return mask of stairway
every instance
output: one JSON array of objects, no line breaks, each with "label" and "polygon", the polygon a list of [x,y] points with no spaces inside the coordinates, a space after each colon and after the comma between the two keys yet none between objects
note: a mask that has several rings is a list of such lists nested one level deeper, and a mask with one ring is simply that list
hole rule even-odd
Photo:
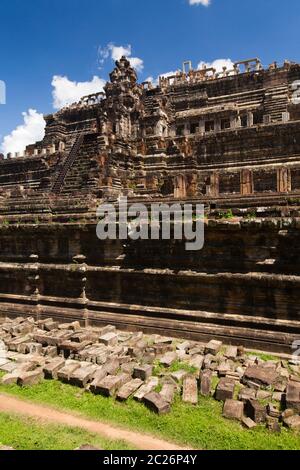
[{"label": "stairway", "polygon": [[271,122],[282,122],[282,114],[287,111],[288,99],[288,85],[281,85],[265,91],[265,100],[264,105],[265,109],[264,114],[271,116]]},{"label": "stairway", "polygon": [[98,180],[93,177],[93,172],[95,176],[95,171],[97,164],[93,161],[93,157],[97,157],[98,153],[98,147],[97,140],[95,140],[94,136],[86,136],[83,140],[81,145],[77,153],[77,157],[69,169],[64,179],[60,192],[64,195],[69,195],[80,192],[89,193],[98,187]]},{"label": "stairway", "polygon": [[55,193],[60,193],[61,189],[64,184],[65,179],[68,172],[74,163],[78,154],[78,152],[82,144],[84,138],[84,134],[83,133],[78,136],[77,137],[64,163],[63,167],[54,184],[52,188],[52,192]]}]

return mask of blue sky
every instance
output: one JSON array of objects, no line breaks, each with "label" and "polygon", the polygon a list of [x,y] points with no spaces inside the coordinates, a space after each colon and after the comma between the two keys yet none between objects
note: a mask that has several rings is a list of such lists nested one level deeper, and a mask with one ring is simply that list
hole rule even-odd
[{"label": "blue sky", "polygon": [[[7,88],[7,104],[0,106],[0,142],[24,121],[23,113],[31,109],[45,114],[53,111],[53,91],[56,91],[56,107],[63,104],[63,94],[68,95],[70,100],[82,91],[91,90],[89,82],[93,81],[92,89],[102,86],[102,80],[107,79],[108,73],[113,67],[112,57],[122,50],[135,59],[133,63],[138,67],[141,80],[180,68],[183,60],[190,59],[196,68],[200,61],[211,62],[217,59],[239,60],[259,56],[265,66],[275,60],[281,62],[285,59],[300,61],[300,0],[225,0],[197,1],[208,5],[191,5],[191,0],[1,0],[0,8],[1,30],[0,53],[0,80],[5,81]],[[34,138],[41,121],[37,119],[32,129],[25,129],[30,137]],[[32,110],[26,117],[27,121],[34,120],[36,116]],[[11,148],[11,139],[4,149]]]}]

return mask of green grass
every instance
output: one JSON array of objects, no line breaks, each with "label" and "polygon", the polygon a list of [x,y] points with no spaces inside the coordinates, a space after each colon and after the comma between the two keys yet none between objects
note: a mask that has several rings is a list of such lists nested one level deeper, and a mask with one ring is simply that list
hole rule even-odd
[{"label": "green grass", "polygon": [[185,371],[189,373],[193,374],[197,372],[196,368],[184,362],[179,361],[179,360],[174,362],[171,366],[167,368],[163,366],[162,365],[159,360],[154,362],[153,375],[156,376],[160,376],[161,374],[172,373],[180,371]]},{"label": "green grass", "polygon": [[185,404],[177,397],[170,414],[162,416],[155,415],[142,405],[132,400],[125,403],[119,403],[112,399],[92,395],[77,388],[55,381],[45,381],[40,384],[29,388],[20,388],[16,385],[8,386],[0,385],[0,392],[5,392],[21,398],[45,404],[69,411],[81,413],[83,416],[116,424],[136,431],[147,432],[178,443],[191,446],[197,449],[262,449],[289,449],[300,450],[300,435],[283,429],[281,435],[274,434],[262,427],[258,427],[251,431],[246,430],[238,423],[226,420],[222,416],[222,404],[211,398],[201,397],[196,407]]},{"label": "green grass", "polygon": [[249,356],[255,356],[262,360],[266,362],[269,361],[280,361],[280,358],[272,355],[271,354],[255,352],[247,352],[246,355]]},{"label": "green grass", "polygon": [[98,435],[84,431],[78,428],[73,428],[65,426],[57,425],[42,424],[33,419],[13,414],[0,413],[0,445],[4,445],[12,447],[16,450],[73,450],[85,444],[92,445],[97,448],[107,450],[129,450],[129,446],[125,443],[121,441],[110,441],[106,439],[102,439]]}]

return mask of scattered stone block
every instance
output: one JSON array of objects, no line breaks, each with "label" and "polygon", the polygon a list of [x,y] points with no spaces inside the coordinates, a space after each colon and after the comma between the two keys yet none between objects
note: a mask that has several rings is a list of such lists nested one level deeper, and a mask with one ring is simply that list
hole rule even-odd
[{"label": "scattered stone block", "polygon": [[[168,352],[161,358],[160,363],[165,367],[170,367],[178,358],[176,352]],[[152,370],[151,372],[150,376],[152,374]]]},{"label": "scattered stone block", "polygon": [[190,366],[195,368],[196,369],[200,372],[203,366],[204,360],[204,356],[202,355],[197,355],[199,354],[192,356],[192,359],[190,359],[189,364]]},{"label": "scattered stone block", "polygon": [[134,369],[133,374],[133,378],[138,378],[142,380],[143,381],[145,381],[150,378],[152,374],[153,368],[151,365],[145,365],[143,366],[139,366]]},{"label": "scattered stone block", "polygon": [[263,385],[264,386],[270,386],[274,384],[278,379],[279,377],[278,373],[274,370],[268,368],[264,368],[257,366],[251,366],[246,369],[243,379],[243,383],[248,384],[249,386],[249,382],[255,384],[259,386]]},{"label": "scattered stone block", "polygon": [[246,415],[249,417],[255,422],[259,424],[260,423],[264,423],[266,420],[267,412],[266,407],[262,405],[258,402],[254,400],[249,400],[246,404],[246,409],[245,407]]},{"label": "scattered stone block", "polygon": [[131,380],[130,376],[126,374],[119,374],[121,375],[114,376],[110,375],[106,376],[103,380],[99,382],[96,389],[96,393],[99,394],[103,395],[107,397],[111,397],[115,395],[118,389],[124,385]]},{"label": "scattered stone block", "polygon": [[65,360],[63,358],[59,357],[54,359],[50,362],[45,365],[43,369],[45,379],[57,379],[57,374],[59,370],[63,368],[65,364]]},{"label": "scattered stone block", "polygon": [[222,347],[223,343],[219,341],[213,340],[206,345],[205,350],[205,354],[211,354],[214,356],[216,356],[220,351]]},{"label": "scattered stone block", "polygon": [[78,369],[77,369],[71,374],[69,384],[83,388],[93,379],[93,377],[97,369],[97,366],[93,365],[83,365],[83,366]]},{"label": "scattered stone block", "polygon": [[289,408],[293,409],[299,413],[300,413],[300,383],[296,382],[289,382],[287,386],[286,397],[286,404],[287,408]]},{"label": "scattered stone block", "polygon": [[176,386],[170,383],[164,383],[160,392],[160,394],[165,401],[170,404],[172,404],[174,400],[176,391]]},{"label": "scattered stone block", "polygon": [[298,415],[294,415],[284,419],[283,422],[285,426],[292,430],[296,430],[299,431],[300,429],[300,416]]},{"label": "scattered stone block", "polygon": [[210,371],[205,371],[200,374],[200,394],[203,396],[209,396],[211,391],[212,383],[212,372]]},{"label": "scattered stone block", "polygon": [[240,401],[229,399],[228,398],[225,402],[223,410],[223,415],[225,418],[232,419],[240,421],[242,421],[244,412],[244,403]]},{"label": "scattered stone block", "polygon": [[267,416],[266,420],[267,422],[267,429],[272,432],[277,433],[281,433],[281,427],[280,427],[278,419],[272,418],[274,417]]},{"label": "scattered stone block", "polygon": [[44,377],[42,369],[41,368],[34,371],[26,372],[22,372],[19,376],[17,382],[18,386],[32,386],[37,384],[41,382]]},{"label": "scattered stone block", "polygon": [[158,385],[159,383],[159,381],[157,377],[151,377],[145,384],[141,386],[139,390],[135,393],[133,398],[138,401],[141,402],[147,394],[151,393]]},{"label": "scattered stone block", "polygon": [[160,394],[155,392],[152,392],[144,396],[143,400],[146,406],[152,411],[160,415],[168,413],[171,411],[170,404],[163,399]]},{"label": "scattered stone block", "polygon": [[72,374],[80,367],[80,363],[79,362],[71,361],[71,360],[66,362],[65,366],[64,366],[57,371],[57,376],[60,381],[68,383]]},{"label": "scattered stone block", "polygon": [[215,396],[216,400],[221,401],[225,401],[228,399],[233,399],[235,387],[236,383],[234,381],[226,379],[227,378],[222,378],[218,384],[217,389],[216,387],[216,392]]},{"label": "scattered stone block", "polygon": [[91,383],[89,387],[90,391],[94,394],[99,394],[98,391],[98,387],[99,385],[106,376],[108,375],[104,367],[100,367],[96,372]]},{"label": "scattered stone block", "polygon": [[230,359],[235,360],[237,358],[238,354],[238,348],[235,346],[230,346],[226,348],[224,355],[227,359]]},{"label": "scattered stone block", "polygon": [[113,332],[110,332],[103,335],[99,338],[99,342],[105,345],[106,346],[111,346],[109,347],[116,346],[118,343],[118,336],[117,334]]},{"label": "scattered stone block", "polygon": [[171,373],[171,377],[178,383],[182,382],[184,378],[188,375],[188,372],[184,370],[180,370],[173,373]]},{"label": "scattered stone block", "polygon": [[242,420],[242,424],[248,429],[254,429],[257,425],[251,418],[247,417],[243,417]]},{"label": "scattered stone block", "polygon": [[138,391],[138,389],[142,386],[144,382],[142,380],[138,379],[133,379],[124,385],[120,388],[117,394],[117,399],[120,401],[125,401],[131,397],[134,393]]},{"label": "scattered stone block", "polygon": [[183,391],[182,398],[183,402],[188,403],[195,405],[199,404],[198,403],[198,390],[197,381],[195,377],[191,375],[188,375],[188,376],[184,378],[183,385]]}]

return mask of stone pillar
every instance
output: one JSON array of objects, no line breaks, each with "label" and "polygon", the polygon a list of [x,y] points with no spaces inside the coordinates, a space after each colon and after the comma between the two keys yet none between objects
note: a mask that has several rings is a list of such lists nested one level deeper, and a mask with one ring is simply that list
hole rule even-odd
[{"label": "stone pillar", "polygon": [[216,119],[215,122],[215,131],[217,132],[221,131],[221,123],[220,119]]},{"label": "stone pillar", "polygon": [[205,122],[204,120],[200,120],[199,125],[199,132],[200,134],[204,134],[205,132]]},{"label": "stone pillar", "polygon": [[247,125],[248,127],[252,127],[254,123],[254,118],[253,113],[249,112],[247,115]]},{"label": "stone pillar", "polygon": [[34,149],[34,153],[33,154],[34,156],[38,156],[39,151],[37,150],[39,149]]},{"label": "stone pillar", "polygon": [[28,279],[32,294],[31,295],[31,299],[33,306],[33,315],[35,316],[36,320],[36,321],[40,320],[41,309],[40,308],[40,291],[39,284],[40,286],[39,264],[39,257],[37,254],[34,254],[30,255],[30,261],[32,270],[32,274],[30,275]]},{"label": "stone pillar", "polygon": [[272,121],[271,116],[272,115],[264,115],[263,118],[263,124],[266,125],[272,124],[271,123]]},{"label": "stone pillar", "polygon": [[281,168],[277,170],[277,191],[282,193],[286,193],[291,191],[291,174],[290,169],[286,168]]},{"label": "stone pillar", "polygon": [[282,122],[285,123],[289,122],[290,120],[290,114],[289,112],[286,112],[282,113]]},{"label": "stone pillar", "polygon": [[87,271],[86,258],[84,255],[78,255],[73,257],[73,262],[77,264],[78,266],[78,271],[80,274],[81,287],[80,304],[82,305],[83,315],[82,315],[85,327],[89,327],[89,318],[88,303],[88,299],[86,295],[86,289],[87,279],[86,275]]},{"label": "stone pillar", "polygon": [[244,195],[248,195],[253,194],[253,175],[251,170],[245,169],[241,171],[241,175],[240,179],[241,183],[241,194]]},{"label": "stone pillar", "polygon": [[219,196],[219,174],[216,172],[215,172],[211,174],[210,181],[210,192],[209,196],[215,197]]},{"label": "stone pillar", "polygon": [[235,129],[237,126],[237,120],[235,116],[230,116],[230,127],[231,129]]},{"label": "stone pillar", "polygon": [[238,116],[236,122],[236,126],[237,128],[241,128],[242,127],[242,123],[241,118],[242,117]]}]

